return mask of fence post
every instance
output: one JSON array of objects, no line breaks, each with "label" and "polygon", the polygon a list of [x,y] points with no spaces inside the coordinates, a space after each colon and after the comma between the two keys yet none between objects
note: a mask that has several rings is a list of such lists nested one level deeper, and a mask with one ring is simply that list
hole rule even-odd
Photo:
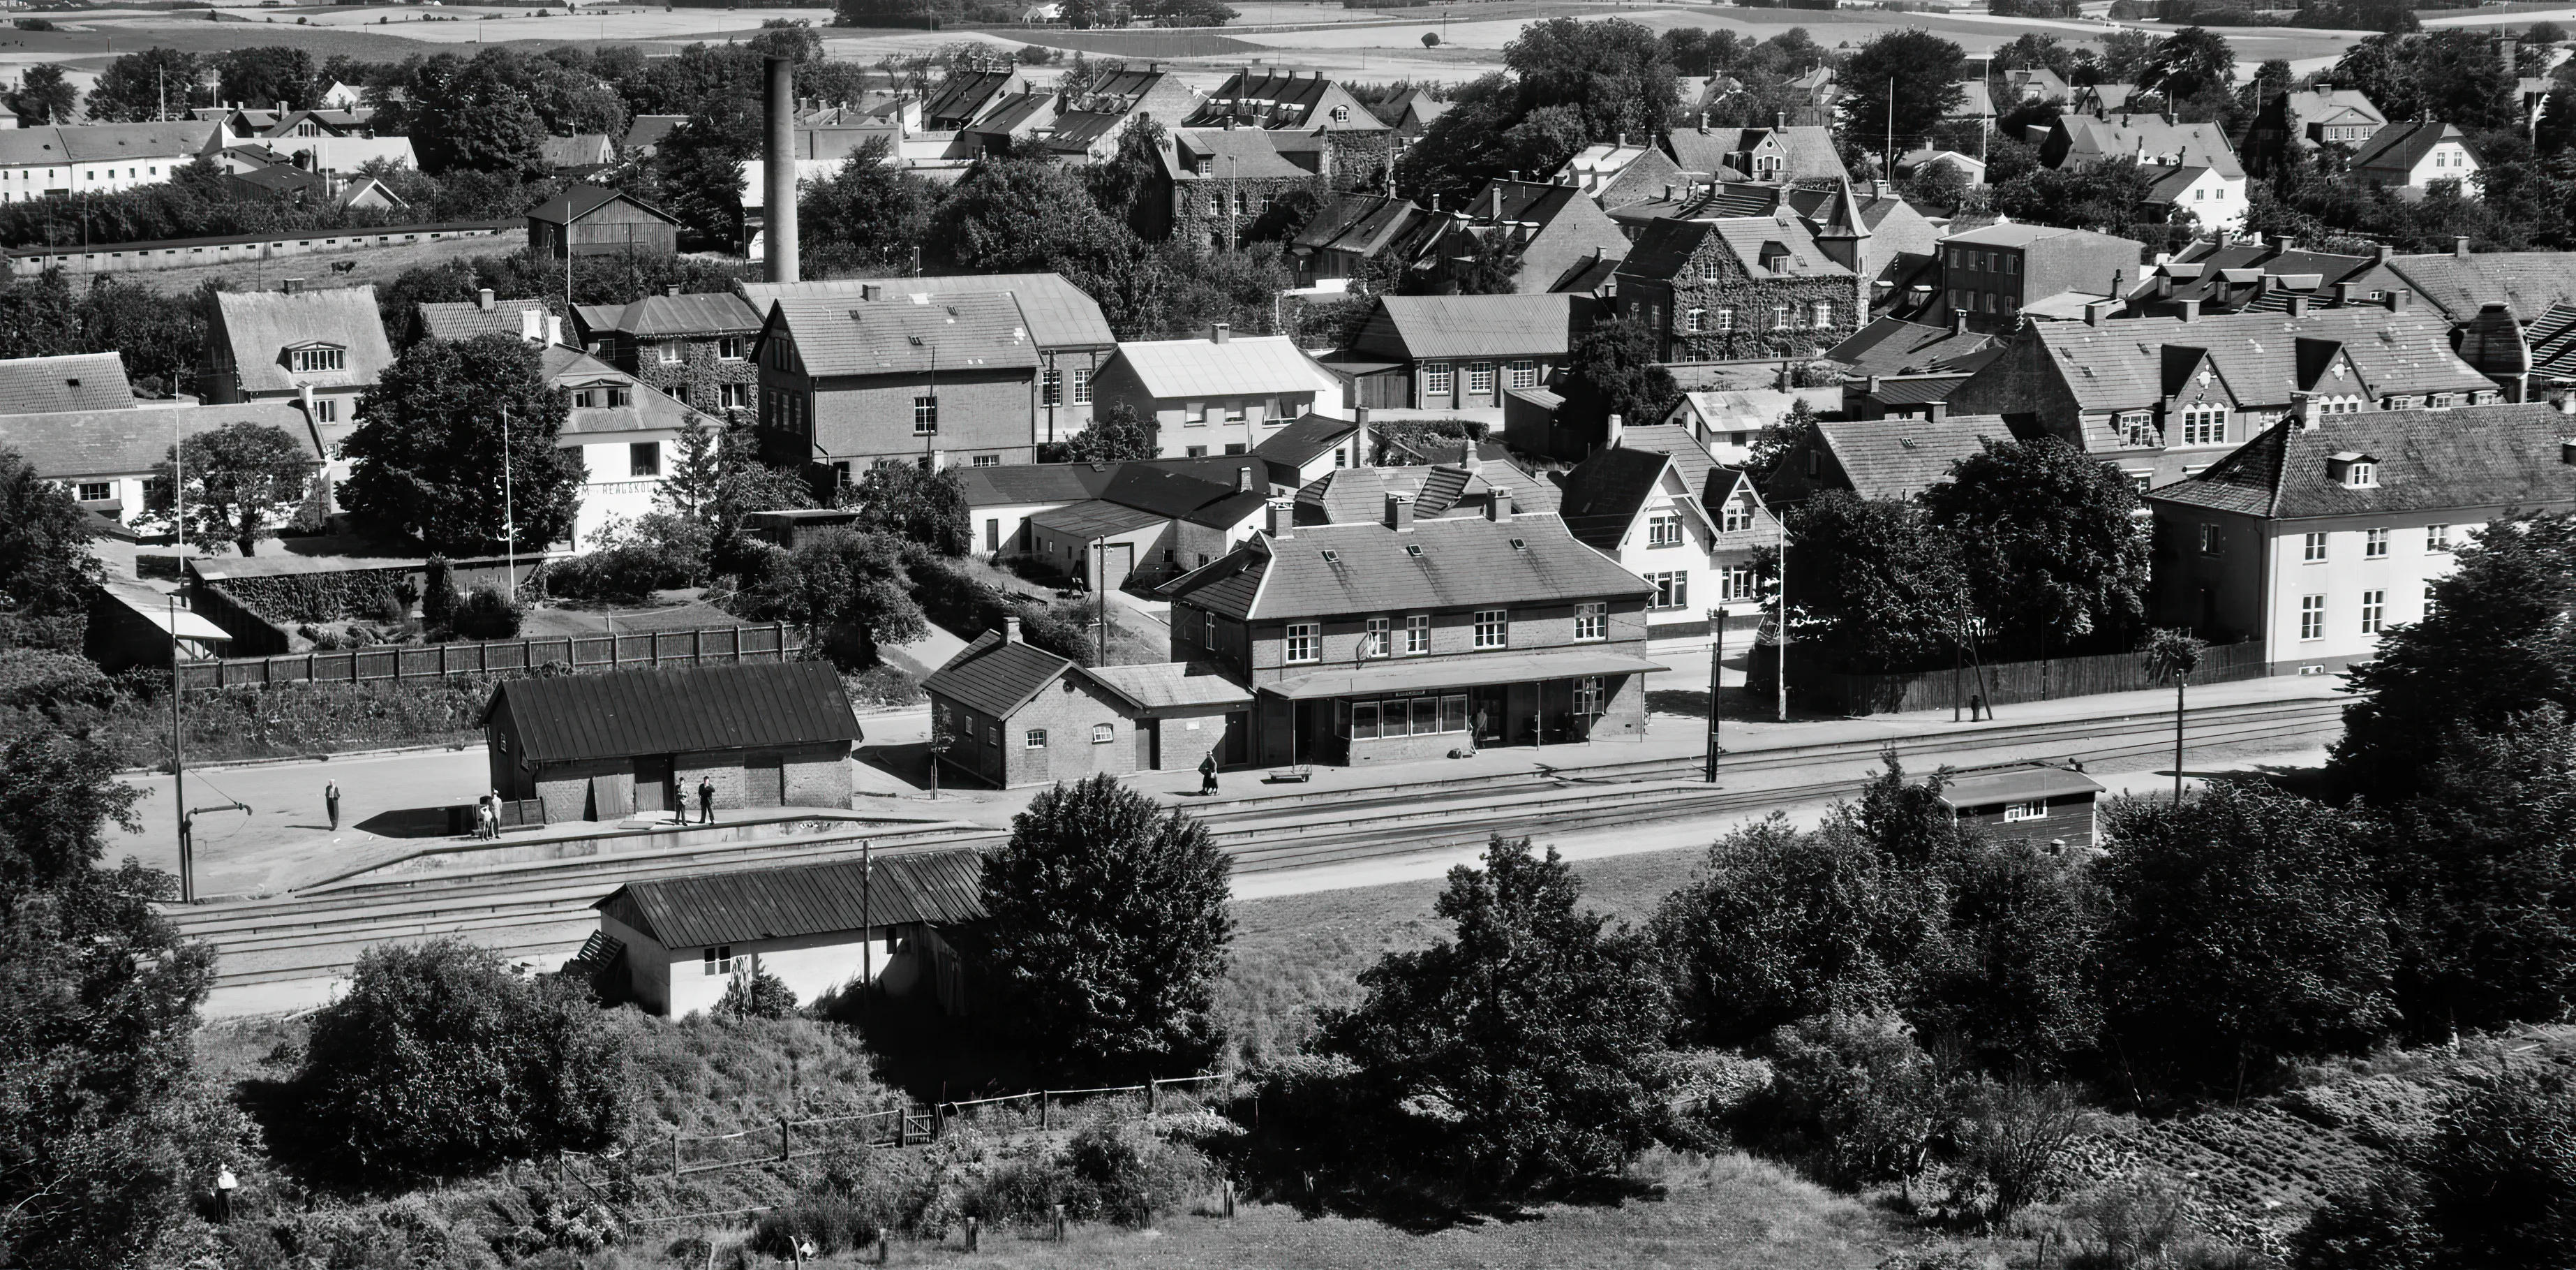
[{"label": "fence post", "polygon": [[978,1251],[978,1219],[970,1214],[964,1218],[964,1250],[969,1253]]},{"label": "fence post", "polygon": [[780,1161],[787,1164],[792,1158],[792,1141],[790,1120],[782,1115],[779,1119],[780,1143]]},{"label": "fence post", "polygon": [[1045,1132],[1050,1126],[1050,1098],[1048,1092],[1041,1090],[1039,1094],[1041,1115],[1041,1130]]},{"label": "fence post", "polygon": [[1235,1191],[1229,1176],[1221,1179],[1222,1208],[1223,1216],[1230,1220],[1236,1216],[1236,1208]]},{"label": "fence post", "polygon": [[674,1129],[670,1138],[670,1152],[671,1174],[676,1180],[680,1173],[680,1137],[678,1131]]},{"label": "fence post", "polygon": [[896,1112],[897,1120],[895,1145],[899,1148],[907,1146],[909,1113],[907,1107],[899,1107]]},{"label": "fence post", "polygon": [[1159,1081],[1149,1076],[1149,1081],[1146,1089],[1147,1095],[1147,1110],[1149,1116],[1157,1112]]},{"label": "fence post", "polygon": [[693,628],[690,632],[690,664],[694,666],[703,663],[702,637],[703,630]]},{"label": "fence post", "polygon": [[1059,1242],[1064,1242],[1066,1229],[1064,1210],[1064,1206],[1059,1203],[1050,1206],[1054,1241]]}]

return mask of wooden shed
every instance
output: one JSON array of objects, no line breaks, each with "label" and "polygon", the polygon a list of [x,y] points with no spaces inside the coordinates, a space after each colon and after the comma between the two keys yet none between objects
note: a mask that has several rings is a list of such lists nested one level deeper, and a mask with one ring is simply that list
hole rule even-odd
[{"label": "wooden shed", "polygon": [[2033,764],[1959,774],[1948,781],[1940,791],[1941,801],[1950,808],[1955,822],[1974,824],[1994,838],[2089,849],[2096,845],[2095,801],[2106,788],[2078,770]]},{"label": "wooden shed", "polygon": [[847,756],[861,735],[834,668],[823,662],[786,662],[516,679],[498,686],[483,712],[492,785],[507,800],[540,799],[546,822],[666,816],[694,806],[700,781],[713,784],[715,808],[849,807],[852,786]]},{"label": "wooden shed", "polygon": [[674,217],[621,191],[579,184],[527,214],[531,255],[540,259],[564,259],[568,255],[615,255],[629,252],[667,254],[677,251],[679,223]]},{"label": "wooden shed", "polygon": [[677,1016],[713,1008],[735,976],[765,971],[783,980],[803,1004],[866,979],[894,999],[927,996],[951,1016],[966,1012],[965,969],[944,933],[981,920],[981,857],[973,850],[953,850],[631,882],[593,905],[601,917],[598,932],[576,960],[614,992],[654,1013]]}]

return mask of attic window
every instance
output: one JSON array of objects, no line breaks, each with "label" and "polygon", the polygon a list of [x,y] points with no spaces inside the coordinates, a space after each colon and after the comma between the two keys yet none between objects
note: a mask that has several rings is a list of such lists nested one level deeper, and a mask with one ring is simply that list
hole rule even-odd
[{"label": "attic window", "polygon": [[1340,559],[1338,552],[1332,549],[1327,548],[1320,551],[1320,555],[1323,561],[1329,564],[1338,563]]},{"label": "attic window", "polygon": [[2375,457],[2348,451],[2332,456],[2329,460],[2330,475],[2346,488],[2357,489],[2378,487]]},{"label": "attic window", "polygon": [[916,347],[920,347],[924,346],[924,341],[919,335],[907,336],[910,345]]},{"label": "attic window", "polygon": [[1525,540],[1518,537],[1514,537],[1509,540],[1510,546],[1517,551],[1526,550]]},{"label": "attic window", "polygon": [[1415,558],[1420,558],[1424,555],[1421,546],[1417,543],[1407,543],[1406,550],[1409,556]]}]

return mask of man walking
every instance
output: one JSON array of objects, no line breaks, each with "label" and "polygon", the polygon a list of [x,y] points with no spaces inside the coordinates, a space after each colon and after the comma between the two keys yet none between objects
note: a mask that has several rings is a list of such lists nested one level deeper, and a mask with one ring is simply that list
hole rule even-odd
[{"label": "man walking", "polygon": [[340,794],[335,781],[327,781],[324,794],[330,827],[335,833],[340,826]]},{"label": "man walking", "polygon": [[1218,791],[1218,766],[1215,756],[1215,752],[1212,748],[1204,758],[1198,769],[1202,779],[1201,796],[1214,796]]},{"label": "man walking", "polygon": [[700,824],[712,824],[714,789],[710,778],[702,775],[697,791],[700,813]]},{"label": "man walking", "polygon": [[233,1216],[234,1191],[239,1187],[237,1179],[226,1162],[220,1166],[214,1183],[216,1215],[218,1223],[229,1223]]}]

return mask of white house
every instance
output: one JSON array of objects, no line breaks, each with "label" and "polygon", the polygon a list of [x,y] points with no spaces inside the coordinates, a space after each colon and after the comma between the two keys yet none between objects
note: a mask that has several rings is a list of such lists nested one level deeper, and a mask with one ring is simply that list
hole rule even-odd
[{"label": "white house", "polygon": [[1310,413],[1341,414],[1345,409],[1345,381],[1310,357],[1287,336],[1233,337],[1227,324],[1218,323],[1206,339],[1122,342],[1093,379],[1096,409],[1125,405],[1157,428],[1158,458],[1249,454],[1287,424]]},{"label": "white house", "polygon": [[631,882],[592,906],[600,913],[598,932],[575,962],[607,980],[607,987],[656,1014],[675,1017],[712,1010],[738,976],[776,975],[804,1004],[867,980],[891,998],[929,997],[950,1015],[966,1011],[962,964],[940,932],[982,920],[979,854],[972,851],[937,852]]},{"label": "white house", "polygon": [[2185,165],[2164,167],[2147,200],[2152,206],[2190,211],[2203,230],[2239,231],[2249,210],[2245,179],[2214,166]]},{"label": "white house", "polygon": [[1720,465],[1680,428],[1652,426],[1624,430],[1564,476],[1560,516],[1574,535],[1655,586],[1646,617],[1649,641],[1705,644],[1712,636],[1710,610],[1728,608],[1726,631],[1745,639],[1758,624],[1767,591],[1755,574],[1756,549],[1777,544],[1781,529],[1745,472]]},{"label": "white house", "polygon": [[[1732,466],[1749,462],[1752,444],[1764,428],[1774,425],[1802,399],[1821,414],[1841,410],[1841,390],[1839,386],[1786,390],[1759,389],[1685,392],[1660,422],[1664,425],[1681,429],[1717,462]],[[1637,435],[1642,429],[1630,428],[1629,435]]]},{"label": "white house", "polygon": [[110,193],[169,181],[176,171],[215,146],[221,125],[207,121],[188,121],[60,127],[46,126],[0,130],[0,202],[24,201],[50,194]]},{"label": "white house", "polygon": [[543,349],[543,366],[550,384],[569,396],[570,408],[558,439],[559,448],[578,450],[586,471],[573,531],[574,551],[585,551],[596,545],[596,535],[615,520],[632,520],[649,513],[677,455],[677,441],[695,412],[678,400],[585,352],[554,342]]},{"label": "white house", "polygon": [[88,511],[128,525],[145,509],[145,487],[153,471],[184,438],[239,422],[264,424],[288,435],[318,469],[324,460],[321,445],[303,410],[292,402],[266,401],[217,406],[193,405],[156,409],[80,408],[0,415],[0,447],[18,452],[31,464],[37,477],[59,483]]},{"label": "white house", "polygon": [[2430,121],[2394,123],[2375,133],[2353,156],[2351,169],[2369,183],[2420,195],[2434,180],[2460,181],[2464,195],[2476,198],[2481,190],[2472,178],[2481,166],[2461,130],[2455,125]]}]

